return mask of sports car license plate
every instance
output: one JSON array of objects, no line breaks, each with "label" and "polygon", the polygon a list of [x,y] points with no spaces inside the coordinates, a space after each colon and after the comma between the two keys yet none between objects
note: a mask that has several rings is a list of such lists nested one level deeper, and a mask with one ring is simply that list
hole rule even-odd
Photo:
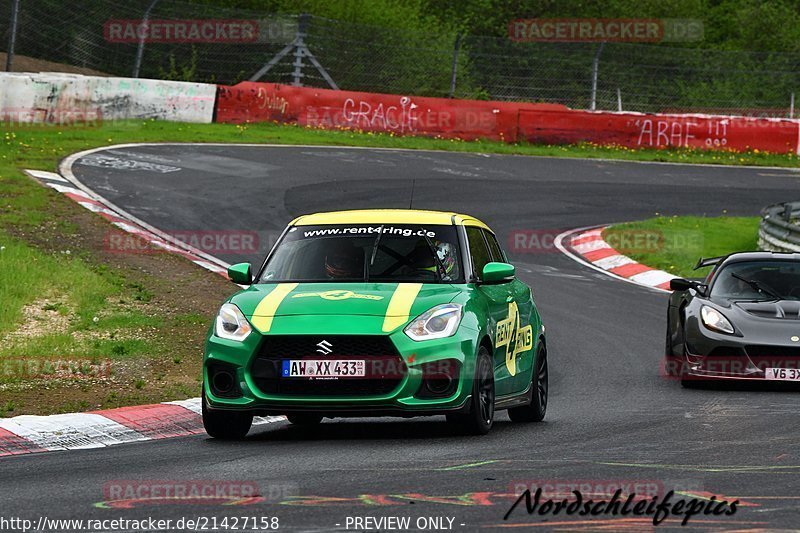
[{"label": "sports car license plate", "polygon": [[365,360],[282,360],[282,377],[304,377],[308,378],[315,377],[327,378],[352,377],[361,377],[365,376]]},{"label": "sports car license plate", "polygon": [[793,381],[800,381],[800,369],[771,368],[765,368],[765,379],[770,380]]}]

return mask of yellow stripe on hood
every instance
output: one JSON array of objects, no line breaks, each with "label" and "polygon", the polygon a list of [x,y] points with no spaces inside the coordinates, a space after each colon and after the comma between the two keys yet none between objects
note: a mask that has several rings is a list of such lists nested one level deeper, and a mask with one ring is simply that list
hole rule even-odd
[{"label": "yellow stripe on hood", "polygon": [[278,307],[288,294],[292,292],[298,285],[298,283],[282,283],[277,285],[274,289],[261,300],[255,309],[251,321],[252,325],[262,333],[266,333],[270,330],[273,319]]},{"label": "yellow stripe on hood", "polygon": [[423,285],[419,283],[401,283],[394,292],[388,306],[383,326],[383,332],[390,332],[408,321],[411,308],[415,300]]}]

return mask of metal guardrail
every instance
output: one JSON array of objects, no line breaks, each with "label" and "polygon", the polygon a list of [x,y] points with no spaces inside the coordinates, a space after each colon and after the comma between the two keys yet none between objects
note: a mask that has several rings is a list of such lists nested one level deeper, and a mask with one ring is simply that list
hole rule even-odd
[{"label": "metal guardrail", "polygon": [[762,210],[762,219],[760,223],[758,245],[761,250],[785,252],[800,252],[800,201],[769,205]]}]

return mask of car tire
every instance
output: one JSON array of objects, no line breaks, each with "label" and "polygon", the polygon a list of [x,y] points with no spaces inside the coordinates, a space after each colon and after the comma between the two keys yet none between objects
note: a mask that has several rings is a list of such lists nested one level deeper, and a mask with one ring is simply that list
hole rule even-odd
[{"label": "car tire", "polygon": [[203,391],[202,400],[202,419],[205,430],[208,435],[213,438],[223,440],[241,440],[246,436],[252,425],[253,415],[241,412],[209,409],[206,403],[205,393]]},{"label": "car tire", "polygon": [[666,331],[664,365],[664,372],[666,377],[672,378],[679,377],[681,373],[680,368],[682,364],[679,358],[675,357],[674,355],[672,343],[672,333],[668,322]]},{"label": "car tire", "polygon": [[486,435],[492,427],[495,408],[494,370],[491,357],[488,350],[481,345],[476,358],[475,371],[470,402],[470,410],[468,414],[447,415],[447,421],[461,427],[464,433],[472,435]]},{"label": "car tire", "polygon": [[301,426],[314,426],[320,424],[323,418],[323,416],[312,413],[294,413],[292,414],[288,414],[286,415],[289,422],[294,425]]},{"label": "car tire", "polygon": [[672,342],[671,335],[671,329],[669,323],[666,328],[665,349],[665,357],[669,358],[674,357]]},{"label": "car tire", "polygon": [[523,406],[512,408],[508,410],[509,418],[514,422],[539,422],[543,420],[546,413],[549,388],[547,358],[547,352],[542,343],[540,343],[536,356],[535,367],[532,372],[532,400],[530,404]]}]

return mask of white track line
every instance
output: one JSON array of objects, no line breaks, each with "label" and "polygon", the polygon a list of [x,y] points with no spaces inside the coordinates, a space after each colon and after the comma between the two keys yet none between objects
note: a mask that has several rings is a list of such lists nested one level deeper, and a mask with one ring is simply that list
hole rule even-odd
[{"label": "white track line", "polygon": [[231,265],[186,243],[138,218],[97,193],[79,181],[73,172],[72,167],[78,159],[95,153],[112,149],[136,147],[141,146],[158,146],[162,144],[137,144],[125,144],[96,148],[76,153],[65,158],[59,166],[59,171],[63,177],[86,194],[96,199],[114,211],[120,217],[128,220],[147,230],[164,241],[180,249],[193,254],[205,260],[224,271]]}]

